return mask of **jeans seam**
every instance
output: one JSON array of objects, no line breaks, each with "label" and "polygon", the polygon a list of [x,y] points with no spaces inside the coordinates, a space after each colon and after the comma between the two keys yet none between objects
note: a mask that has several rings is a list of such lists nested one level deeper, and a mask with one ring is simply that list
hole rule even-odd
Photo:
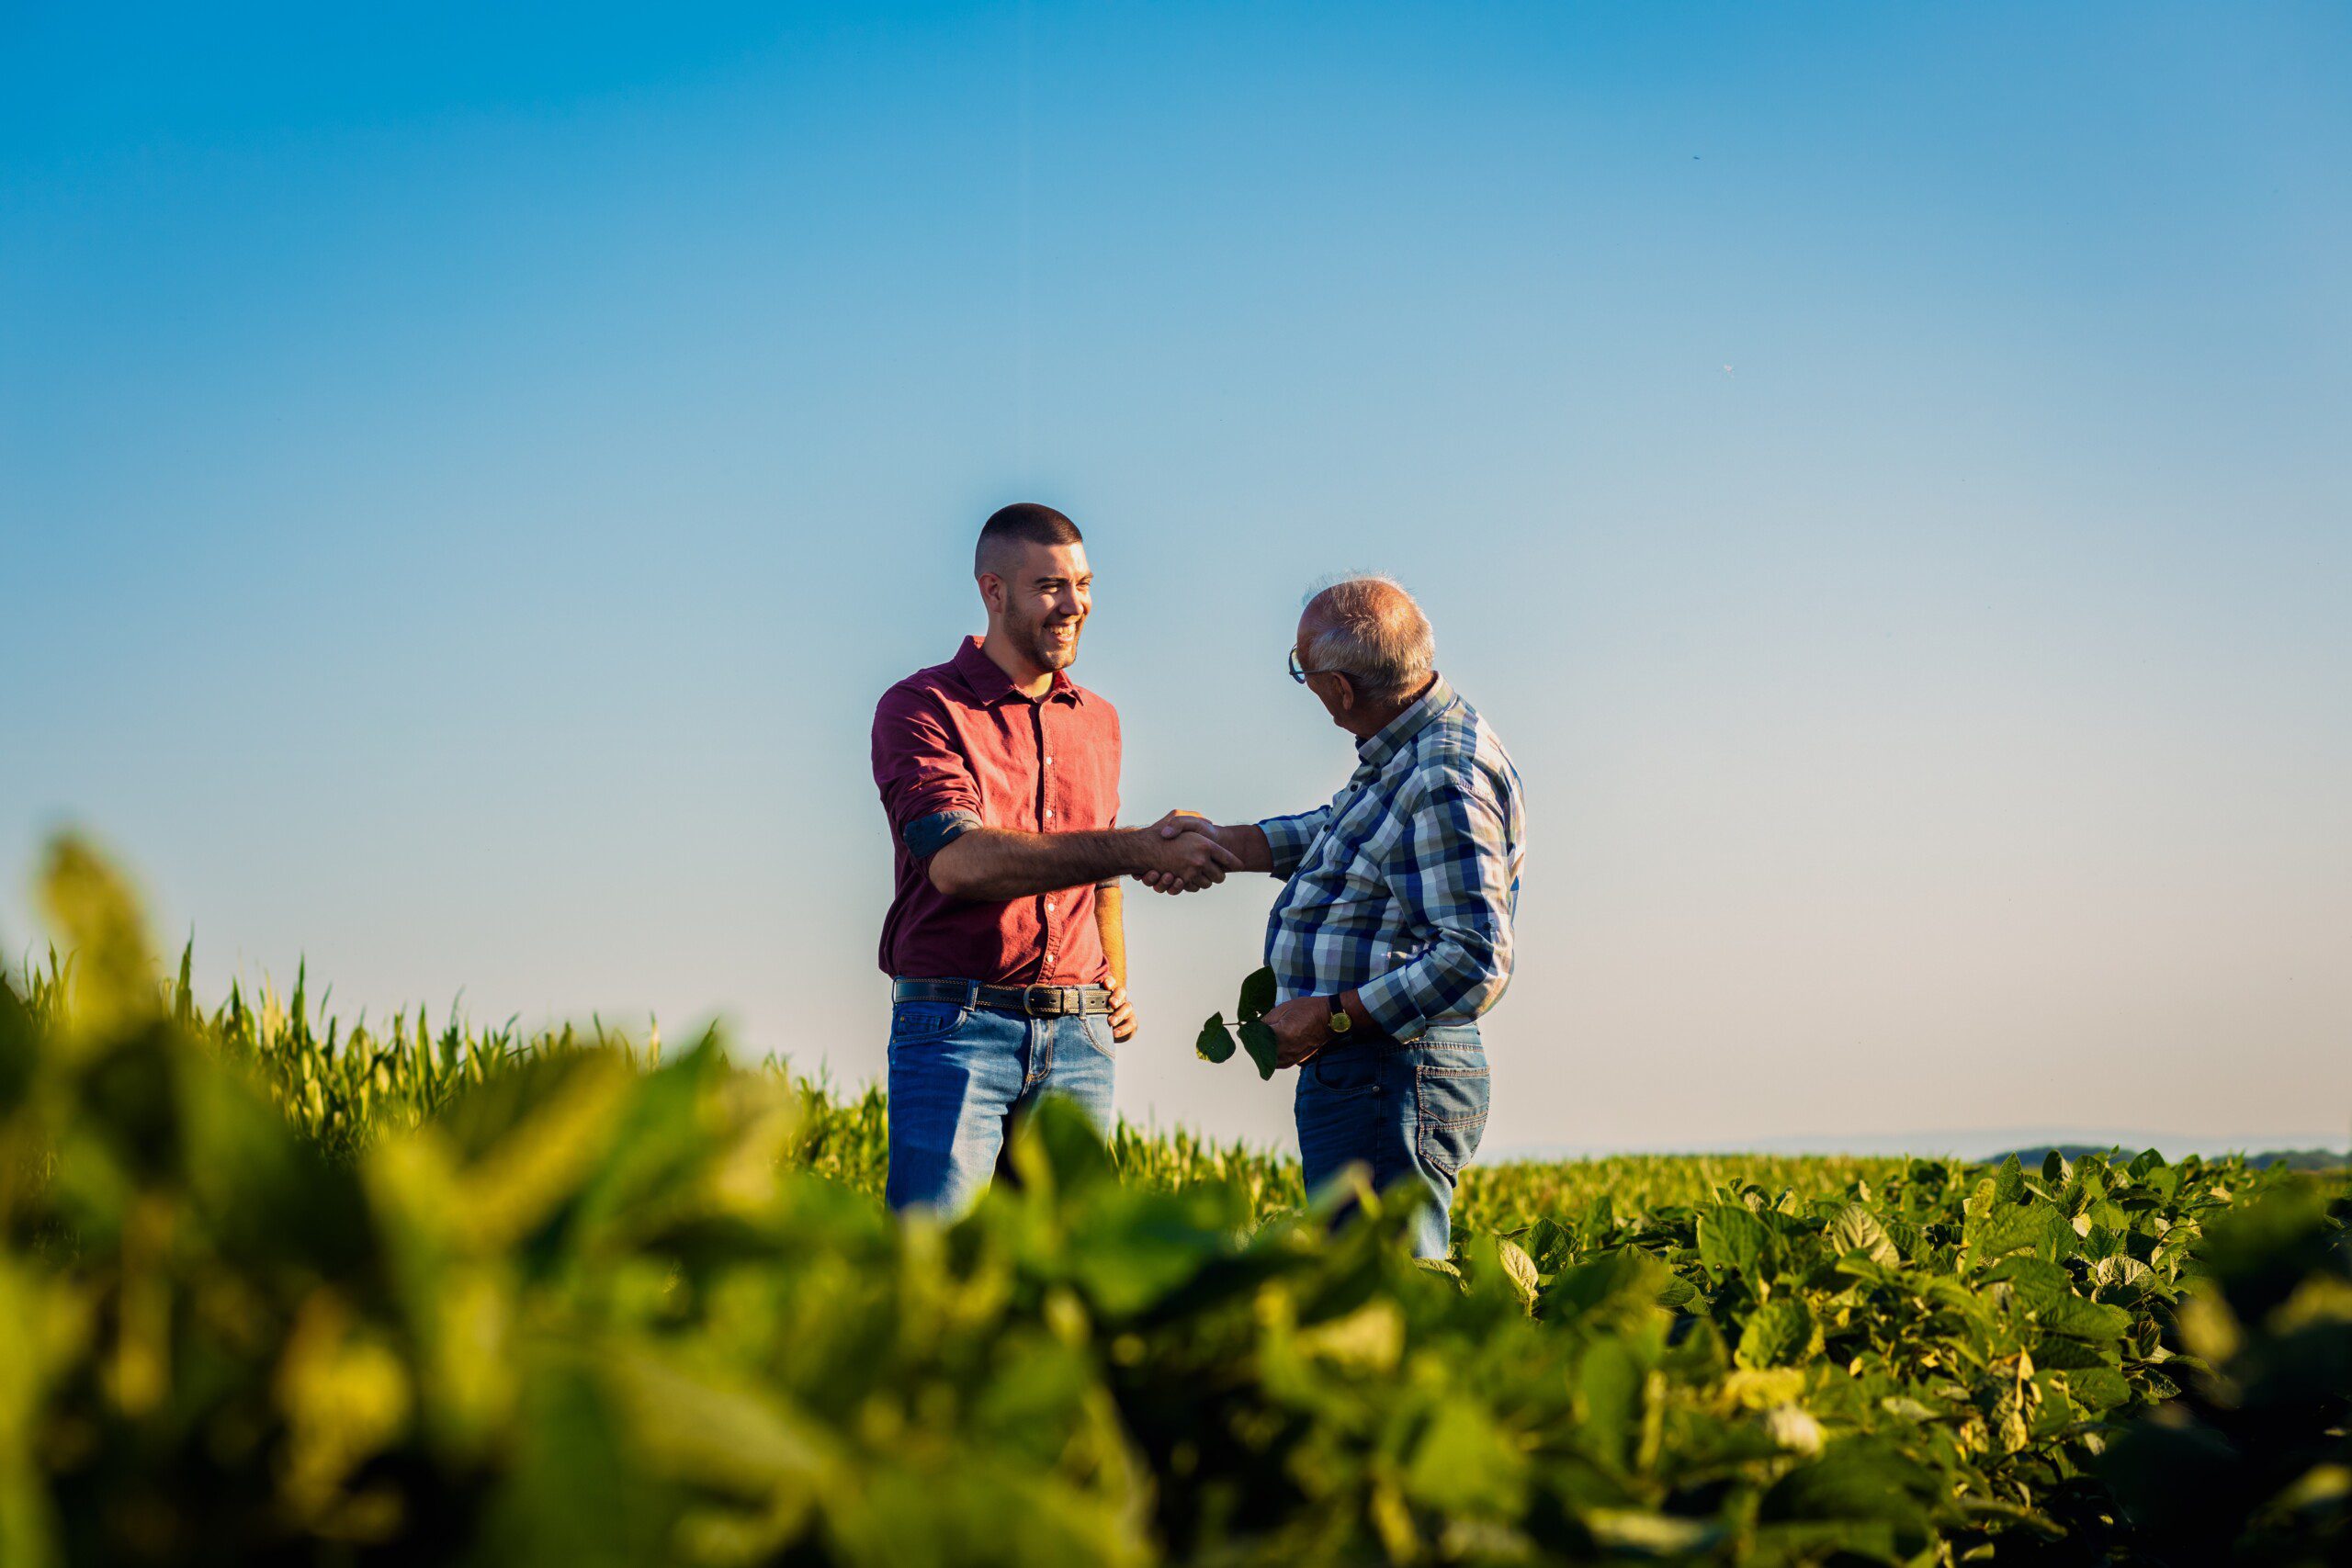
[{"label": "jeans seam", "polygon": [[1363,1083],[1349,1085],[1333,1085],[1322,1077],[1319,1069],[1315,1069],[1308,1080],[1314,1094],[1326,1099],[1345,1099],[1362,1097],[1374,1093],[1379,1089],[1379,1078],[1375,1077]]},{"label": "jeans seam", "polygon": [[1418,1151],[1421,1162],[1430,1169],[1451,1179],[1457,1179],[1462,1166],[1458,1163],[1450,1164],[1434,1155],[1429,1145],[1429,1134],[1435,1130],[1435,1126],[1425,1126],[1421,1132]]},{"label": "jeans seam", "polygon": [[1449,1163],[1442,1157],[1437,1136],[1456,1128],[1481,1131],[1491,1111],[1490,1104],[1467,1115],[1453,1117],[1435,1115],[1427,1111],[1419,1082],[1423,1077],[1460,1079],[1490,1076],[1483,1065],[1476,1069],[1446,1068],[1422,1064],[1417,1069],[1415,1105],[1416,1129],[1414,1144],[1417,1158],[1431,1171],[1450,1181],[1457,1180],[1463,1161]]},{"label": "jeans seam", "polygon": [[[960,1010],[944,1026],[935,1030],[920,1030],[902,1032],[894,1029],[890,1038],[891,1043],[921,1043],[945,1038],[956,1032],[967,1020],[969,1010]],[[936,1004],[916,1003],[904,1005],[924,1006]]]}]

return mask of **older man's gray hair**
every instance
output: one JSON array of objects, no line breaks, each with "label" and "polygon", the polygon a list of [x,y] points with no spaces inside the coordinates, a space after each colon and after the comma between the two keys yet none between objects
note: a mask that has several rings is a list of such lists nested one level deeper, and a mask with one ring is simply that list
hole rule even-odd
[{"label": "older man's gray hair", "polygon": [[1426,680],[1434,667],[1434,636],[1428,619],[1408,593],[1393,580],[1376,575],[1347,578],[1319,589],[1306,603],[1306,617],[1314,628],[1306,649],[1309,669],[1347,672],[1371,700],[1391,700],[1410,693]]}]

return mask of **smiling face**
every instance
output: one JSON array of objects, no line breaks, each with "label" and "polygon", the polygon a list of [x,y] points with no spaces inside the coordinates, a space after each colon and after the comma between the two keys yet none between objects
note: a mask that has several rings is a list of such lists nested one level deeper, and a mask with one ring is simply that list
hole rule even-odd
[{"label": "smiling face", "polygon": [[990,612],[990,639],[1001,636],[1007,648],[1046,674],[1074,663],[1080,632],[1091,611],[1091,574],[1082,544],[1049,545],[1009,540],[990,552],[991,558],[978,579]]}]

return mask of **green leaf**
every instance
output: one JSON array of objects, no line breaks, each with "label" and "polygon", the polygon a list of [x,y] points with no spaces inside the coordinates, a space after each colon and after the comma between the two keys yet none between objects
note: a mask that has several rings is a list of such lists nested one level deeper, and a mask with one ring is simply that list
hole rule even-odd
[{"label": "green leaf", "polygon": [[1275,1006],[1277,993],[1276,979],[1271,967],[1262,966],[1246,977],[1241,986],[1237,1013],[1237,1021],[1246,1023],[1261,1019]]},{"label": "green leaf", "polygon": [[1673,1277],[1664,1266],[1640,1250],[1628,1248],[1562,1269],[1543,1296],[1541,1316],[1559,1323],[1582,1322],[1593,1325],[1650,1323],[1658,1317],[1658,1298]]},{"label": "green leaf", "polygon": [[2044,1332],[2094,1344],[2120,1339],[2132,1328],[2133,1317],[2123,1309],[2070,1295],[2037,1310],[2035,1315]]},{"label": "green leaf", "polygon": [[1782,1294],[1766,1303],[1753,1314],[1743,1329],[1736,1354],[1741,1365],[1755,1369],[1792,1365],[1803,1359],[1810,1349],[1815,1323],[1804,1303],[1792,1295]]},{"label": "green leaf", "polygon": [[32,1013],[12,987],[5,973],[0,973],[0,1118],[4,1118],[29,1093],[37,1069],[40,1035]]},{"label": "green leaf", "polygon": [[1548,1215],[1537,1221],[1530,1232],[1525,1245],[1531,1255],[1545,1269],[1557,1269],[1574,1252],[1575,1243],[1574,1234]]},{"label": "green leaf", "polygon": [[68,833],[51,841],[40,889],[51,926],[65,941],[74,961],[70,969],[73,1014],[80,1029],[57,1032],[59,1040],[105,1040],[124,1032],[160,1010],[156,968],[137,900],[126,878],[84,840]]},{"label": "green leaf", "polygon": [[2075,1296],[2072,1278],[2062,1267],[2037,1258],[2020,1255],[2003,1258],[1984,1273],[1985,1283],[2009,1283],[2020,1306],[2037,1313]]},{"label": "green leaf", "polygon": [[1645,1369],[1623,1338],[1605,1337],[1591,1341],[1577,1371],[1577,1438],[1602,1450],[1611,1464],[1622,1467],[1641,1423]]},{"label": "green leaf", "polygon": [[1006,1157],[1026,1188],[1044,1193],[1073,1195],[1117,1184],[1117,1166],[1094,1122],[1073,1100],[1049,1093],[1023,1112],[1015,1112],[1012,1134],[1006,1145]]},{"label": "green leaf", "polygon": [[1478,1402],[1456,1398],[1442,1404],[1422,1436],[1403,1477],[1408,1495],[1422,1505],[1450,1513],[1512,1511],[1522,1506],[1528,1461],[1524,1450],[1505,1433]]},{"label": "green leaf", "polygon": [[628,1341],[600,1350],[594,1373],[627,1424],[631,1450],[655,1475],[743,1495],[778,1500],[788,1493],[802,1509],[819,1495],[838,1463],[832,1438],[786,1406],[773,1392],[755,1383],[713,1378],[673,1363],[645,1341]]},{"label": "green leaf", "polygon": [[1201,1059],[1213,1063],[1222,1063],[1231,1058],[1236,1049],[1236,1044],[1220,1013],[1213,1013],[1203,1025],[1196,1040],[1196,1055]]},{"label": "green leaf", "polygon": [[1725,1534],[1720,1526],[1676,1516],[1622,1509],[1594,1509],[1583,1515],[1579,1521],[1599,1544],[1645,1558],[1679,1558],[1713,1545]]},{"label": "green leaf", "polygon": [[2120,1346],[2113,1341],[2097,1344],[2053,1334],[2044,1334],[2032,1345],[2031,1355],[2035,1365],[2045,1371],[2114,1367],[2120,1361]]},{"label": "green leaf", "polygon": [[2044,1259],[2054,1261],[2076,1237],[2064,1216],[2052,1205],[2037,1203],[1996,1207],[1981,1224],[1970,1226],[1965,1237],[1979,1262],[2028,1249]]},{"label": "green leaf", "polygon": [[1239,1032],[1241,1044],[1258,1066],[1261,1079],[1270,1079],[1274,1072],[1279,1048],[1278,1039],[1269,1026],[1254,1020],[1240,1023]]},{"label": "green leaf", "polygon": [[1539,1271],[1535,1263],[1527,1251],[1510,1240],[1498,1238],[1495,1244],[1498,1261],[1522,1301],[1532,1303],[1540,1289]]},{"label": "green leaf", "polygon": [[1934,1476],[1911,1460],[1868,1438],[1853,1438],[1830,1446],[1818,1461],[1793,1469],[1775,1484],[1763,1499],[1758,1517],[1768,1523],[1788,1520],[1881,1521],[1924,1533],[1927,1524],[1925,1502],[1936,1494]]},{"label": "green leaf", "polygon": [[1220,1216],[1215,1201],[1202,1202],[1204,1193],[1175,1194],[1117,1187],[1114,1182],[1103,1194],[1083,1225],[1072,1228],[1070,1267],[1089,1303],[1106,1320],[1125,1319],[1151,1308],[1198,1278],[1216,1255],[1226,1233],[1212,1223]]},{"label": "green leaf", "polygon": [[1770,1237],[1762,1221],[1740,1205],[1718,1204],[1702,1213],[1697,1223],[1697,1241],[1702,1262],[1713,1270],[1754,1276]]},{"label": "green leaf", "polygon": [[1849,1253],[1840,1258],[1835,1267],[1838,1275],[1878,1287],[1899,1288],[1905,1284],[1904,1271],[1899,1269],[1879,1264],[1866,1256]]},{"label": "green leaf", "polygon": [[1843,1256],[1859,1252],[1877,1262],[1890,1264],[1900,1262],[1900,1255],[1883,1227],[1871,1211],[1858,1203],[1847,1203],[1834,1214],[1825,1231],[1825,1240],[1834,1254]]},{"label": "green leaf", "polygon": [[2021,1201],[2027,1195],[2021,1164],[2018,1156],[2012,1153],[1999,1168],[1994,1179],[1994,1201],[1997,1204],[2014,1204]]},{"label": "green leaf", "polygon": [[585,1357],[533,1367],[526,1380],[524,1416],[516,1425],[516,1450],[492,1500],[482,1528],[481,1560],[531,1568],[619,1568],[657,1559],[662,1547],[662,1499],[637,1450],[627,1443],[611,1399],[597,1386],[596,1365]]},{"label": "green leaf", "polygon": [[2127,1403],[2132,1397],[2130,1385],[2121,1372],[2113,1369],[2099,1367],[2065,1371],[2064,1375],[2067,1385],[2076,1403],[2087,1409],[2095,1411]]}]

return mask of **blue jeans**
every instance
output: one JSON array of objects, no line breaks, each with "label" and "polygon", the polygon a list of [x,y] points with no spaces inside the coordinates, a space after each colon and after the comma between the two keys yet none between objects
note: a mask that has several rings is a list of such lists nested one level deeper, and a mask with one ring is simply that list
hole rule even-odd
[{"label": "blue jeans", "polygon": [[1487,1060],[1476,1024],[1438,1025],[1408,1044],[1329,1045],[1300,1066],[1295,1093],[1295,1116],[1306,1189],[1313,1193],[1353,1162],[1367,1168],[1375,1191],[1421,1197],[1408,1233],[1415,1257],[1442,1258],[1450,1250],[1450,1209],[1458,1174],[1477,1148],[1489,1110],[1489,1082]]},{"label": "blue jeans", "polygon": [[1050,1092],[1076,1101],[1107,1134],[1112,1113],[1114,1044],[1106,1015],[1031,1018],[947,1002],[910,1001],[894,1003],[888,1055],[889,1163],[886,1199],[896,1211],[922,1207],[953,1218],[976,1201],[995,1173],[1011,1117]]}]

